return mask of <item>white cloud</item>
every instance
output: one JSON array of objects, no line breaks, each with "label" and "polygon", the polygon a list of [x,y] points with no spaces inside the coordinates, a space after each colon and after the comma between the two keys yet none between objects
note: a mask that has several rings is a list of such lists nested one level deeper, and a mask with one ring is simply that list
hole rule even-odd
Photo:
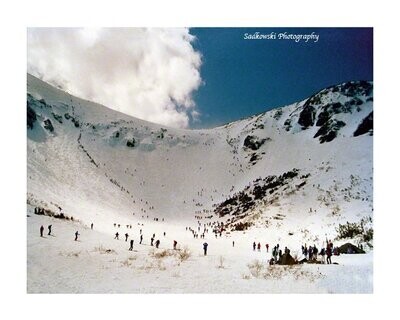
[{"label": "white cloud", "polygon": [[28,72],[52,84],[60,86],[72,94],[103,104],[111,108],[142,119],[174,127],[189,127],[189,115],[196,114],[195,105],[191,94],[202,84],[200,75],[201,55],[192,48],[193,37],[187,29],[149,29],[127,28],[86,29],[58,28],[30,28],[28,32]]}]

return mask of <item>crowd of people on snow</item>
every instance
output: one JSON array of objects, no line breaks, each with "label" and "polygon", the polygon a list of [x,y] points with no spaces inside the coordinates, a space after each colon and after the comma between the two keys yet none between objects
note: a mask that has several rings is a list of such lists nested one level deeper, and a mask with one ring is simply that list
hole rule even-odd
[{"label": "crowd of people on snow", "polygon": [[[323,263],[332,264],[332,260],[331,259],[332,255],[340,255],[339,249],[338,247],[334,247],[333,242],[330,240],[326,239],[326,244],[325,248],[324,245],[320,250],[315,246],[317,245],[311,246],[311,245],[307,247],[307,244],[301,246],[302,253],[304,257],[301,261],[306,262],[304,261],[309,261],[313,262],[318,261],[322,262]],[[319,255],[321,258],[319,261],[318,257]]]},{"label": "crowd of people on snow", "polygon": [[[332,264],[331,255],[340,255],[339,248],[334,246],[331,240],[326,239],[326,245],[318,249],[315,244],[313,246],[305,244],[301,246],[301,252],[303,256],[302,260],[296,262],[296,263],[315,262]],[[209,229],[214,233],[216,238],[221,237],[223,232],[226,231],[224,227],[224,223],[217,221],[205,223],[197,222],[197,228],[186,227],[186,231],[191,232],[194,238],[205,238],[205,234],[209,233]],[[269,265],[280,264],[285,256],[290,256],[290,250],[286,247],[282,250],[278,242],[271,250],[271,257],[268,261]],[[159,248],[161,243],[160,239],[156,239],[156,235],[154,232],[150,240],[150,245]],[[263,246],[260,242],[256,243],[255,240],[252,245],[253,251],[261,252]],[[204,255],[207,255],[208,243],[204,241],[203,246]],[[134,240],[130,239],[128,250],[133,251]],[[177,248],[178,242],[174,239],[171,247],[175,250],[179,249]],[[41,224],[40,231],[40,236],[44,238],[44,226]],[[48,225],[47,229],[48,231],[47,235],[52,235],[52,225]],[[139,244],[143,244],[143,236],[142,229],[140,229],[140,239]],[[266,252],[269,253],[269,244],[265,243],[264,247]],[[78,231],[76,231],[74,240],[77,241],[80,235]],[[119,240],[119,232],[117,231],[114,236],[114,240]],[[125,238],[125,242],[128,242],[129,236],[128,232],[124,234]],[[114,223],[114,228],[120,228],[121,224]],[[128,224],[126,226],[127,229],[132,229],[132,225]],[[93,230],[94,224],[90,223],[90,229]],[[232,247],[235,247],[235,241],[232,241]],[[166,237],[166,232],[163,232],[163,236]]]},{"label": "crowd of people on snow", "polygon": [[[340,255],[339,248],[333,246],[332,240],[326,240],[326,246],[324,246],[319,250],[316,245],[312,246],[302,245],[301,250],[303,256],[304,256],[302,260],[296,262],[300,263],[311,262],[318,262],[322,263],[333,264],[331,259],[332,255]],[[269,265],[277,264],[281,264],[284,255],[290,255],[290,250],[286,246],[283,250],[278,243],[273,248],[271,252],[271,258],[269,261]],[[255,240],[252,245],[253,251],[261,252],[262,246],[260,242],[256,243]],[[269,244],[266,242],[265,247],[267,254],[269,251]],[[235,242],[233,240],[232,244],[233,248],[235,246]]]}]

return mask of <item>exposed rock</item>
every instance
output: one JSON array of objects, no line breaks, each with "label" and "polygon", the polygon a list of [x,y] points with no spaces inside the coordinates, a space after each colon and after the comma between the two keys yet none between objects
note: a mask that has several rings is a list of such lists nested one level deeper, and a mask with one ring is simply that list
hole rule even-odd
[{"label": "exposed rock", "polygon": [[233,230],[236,231],[242,231],[246,230],[253,225],[249,222],[239,222],[237,223],[233,226]]},{"label": "exposed rock", "polygon": [[259,160],[259,156],[255,153],[254,153],[251,155],[250,162],[257,162],[255,161]]},{"label": "exposed rock", "polygon": [[316,110],[314,107],[308,104],[307,105],[308,100],[305,105],[299,116],[299,118],[298,122],[302,127],[303,130],[308,128],[309,127],[314,125]]},{"label": "exposed rock", "polygon": [[366,133],[370,133],[370,135],[373,135],[373,111],[365,118],[364,118],[357,128],[353,135],[356,136],[358,136]]},{"label": "exposed rock", "polygon": [[298,169],[294,168],[293,170],[286,172],[279,176],[272,175],[268,176],[263,179],[259,178],[253,181],[252,185],[248,186],[241,191],[236,193],[215,207],[214,212],[221,217],[228,214],[236,215],[245,214],[250,210],[254,208],[259,201],[264,201],[268,193],[268,197],[274,193],[281,187],[288,184],[290,179],[292,179],[298,175]]},{"label": "exposed rock", "polygon": [[54,113],[53,111],[52,114],[55,120],[56,120],[61,124],[63,123],[62,118],[62,116]]},{"label": "exposed rock", "polygon": [[50,132],[54,132],[54,128],[52,124],[50,119],[46,119],[44,122],[44,128],[50,131]]},{"label": "exposed rock", "polygon": [[35,111],[29,106],[29,104],[28,102],[27,109],[27,124],[28,128],[33,129],[34,122],[38,119],[37,118]]},{"label": "exposed rock", "polygon": [[323,125],[321,127],[314,136],[314,138],[321,137],[319,138],[320,142],[320,143],[329,142],[335,139],[339,130],[346,125],[343,121],[335,120],[336,119],[332,120],[329,120]]},{"label": "exposed rock", "polygon": [[245,138],[244,143],[244,147],[248,148],[255,151],[256,150],[257,150],[264,144],[267,139],[259,139],[258,137],[249,135]]},{"label": "exposed rock", "polygon": [[277,109],[273,117],[275,120],[279,120],[282,115],[283,111],[282,113],[282,108],[278,108],[280,109]]},{"label": "exposed rock", "polygon": [[75,127],[78,127],[76,128],[80,127],[80,124],[78,120],[74,118],[73,117],[71,121],[74,123]]},{"label": "exposed rock", "polygon": [[129,147],[133,148],[134,147],[135,147],[136,142],[134,138],[133,138],[129,140],[128,139],[126,145]]},{"label": "exposed rock", "polygon": [[255,127],[258,129],[264,129],[265,128],[264,124],[259,124]]},{"label": "exposed rock", "polygon": [[326,111],[321,111],[318,117],[318,119],[316,125],[316,126],[320,126],[319,127],[323,125],[329,120],[331,115],[330,114],[329,112],[325,110]]},{"label": "exposed rock", "polygon": [[291,123],[291,119],[289,118],[287,119],[286,119],[284,123],[285,129],[287,131],[289,131],[292,127]]}]

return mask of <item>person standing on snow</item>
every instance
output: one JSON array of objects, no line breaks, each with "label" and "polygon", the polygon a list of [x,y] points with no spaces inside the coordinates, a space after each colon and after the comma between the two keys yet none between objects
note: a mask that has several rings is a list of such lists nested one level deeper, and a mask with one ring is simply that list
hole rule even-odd
[{"label": "person standing on snow", "polygon": [[43,237],[44,228],[43,225],[40,227],[40,236]]},{"label": "person standing on snow", "polygon": [[125,241],[127,242],[129,236],[127,232],[125,235]]},{"label": "person standing on snow", "polygon": [[115,235],[114,239],[115,239],[119,240],[119,235],[118,231]]},{"label": "person standing on snow", "polygon": [[278,250],[276,246],[275,246],[272,253],[273,257],[275,262],[277,262]]},{"label": "person standing on snow", "polygon": [[262,250],[261,249],[261,244],[259,242],[257,246],[258,251]]},{"label": "person standing on snow", "polygon": [[313,252],[313,259],[316,260],[318,259],[318,250],[315,244],[314,243]]},{"label": "person standing on snow", "polygon": [[330,245],[328,245],[326,251],[326,257],[327,255],[326,261],[327,259],[327,264],[331,264],[332,249]]},{"label": "person standing on snow", "polygon": [[256,243],[254,241],[253,243],[253,251],[255,251],[256,247]]},{"label": "person standing on snow", "polygon": [[177,246],[177,242],[175,239],[173,242],[173,248],[175,251]]},{"label": "person standing on snow", "polygon": [[142,234],[140,237],[140,244],[142,244],[143,236]]},{"label": "person standing on snow", "polygon": [[132,251],[133,249],[133,245],[134,241],[132,238],[130,241],[130,246],[129,250]]},{"label": "person standing on snow", "polygon": [[156,240],[155,244],[156,248],[159,248],[160,240]]},{"label": "person standing on snow", "polygon": [[207,253],[208,243],[207,242],[203,243],[204,256],[205,255],[206,257]]},{"label": "person standing on snow", "polygon": [[49,225],[48,228],[48,235],[51,235],[51,231],[52,225]]},{"label": "person standing on snow", "polygon": [[91,223],[91,230],[93,230],[93,223]]},{"label": "person standing on snow", "polygon": [[75,236],[75,241],[79,240],[78,239],[79,234],[78,231],[76,231]]},{"label": "person standing on snow", "polygon": [[269,250],[269,244],[267,242],[266,246],[267,254]]},{"label": "person standing on snow", "polygon": [[313,256],[313,247],[310,245],[308,249],[309,260],[311,261]]}]

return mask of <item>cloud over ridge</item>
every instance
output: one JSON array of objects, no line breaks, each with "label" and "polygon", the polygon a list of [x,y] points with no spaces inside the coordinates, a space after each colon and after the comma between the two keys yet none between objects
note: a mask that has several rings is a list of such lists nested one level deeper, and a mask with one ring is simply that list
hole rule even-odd
[{"label": "cloud over ridge", "polygon": [[185,128],[189,126],[189,118],[198,116],[192,94],[202,83],[200,74],[201,56],[192,46],[195,37],[190,34],[187,28],[172,29],[116,28],[94,29],[59,28],[29,28],[28,33],[28,72],[77,96],[100,103],[119,111],[149,121],[174,127]]}]

